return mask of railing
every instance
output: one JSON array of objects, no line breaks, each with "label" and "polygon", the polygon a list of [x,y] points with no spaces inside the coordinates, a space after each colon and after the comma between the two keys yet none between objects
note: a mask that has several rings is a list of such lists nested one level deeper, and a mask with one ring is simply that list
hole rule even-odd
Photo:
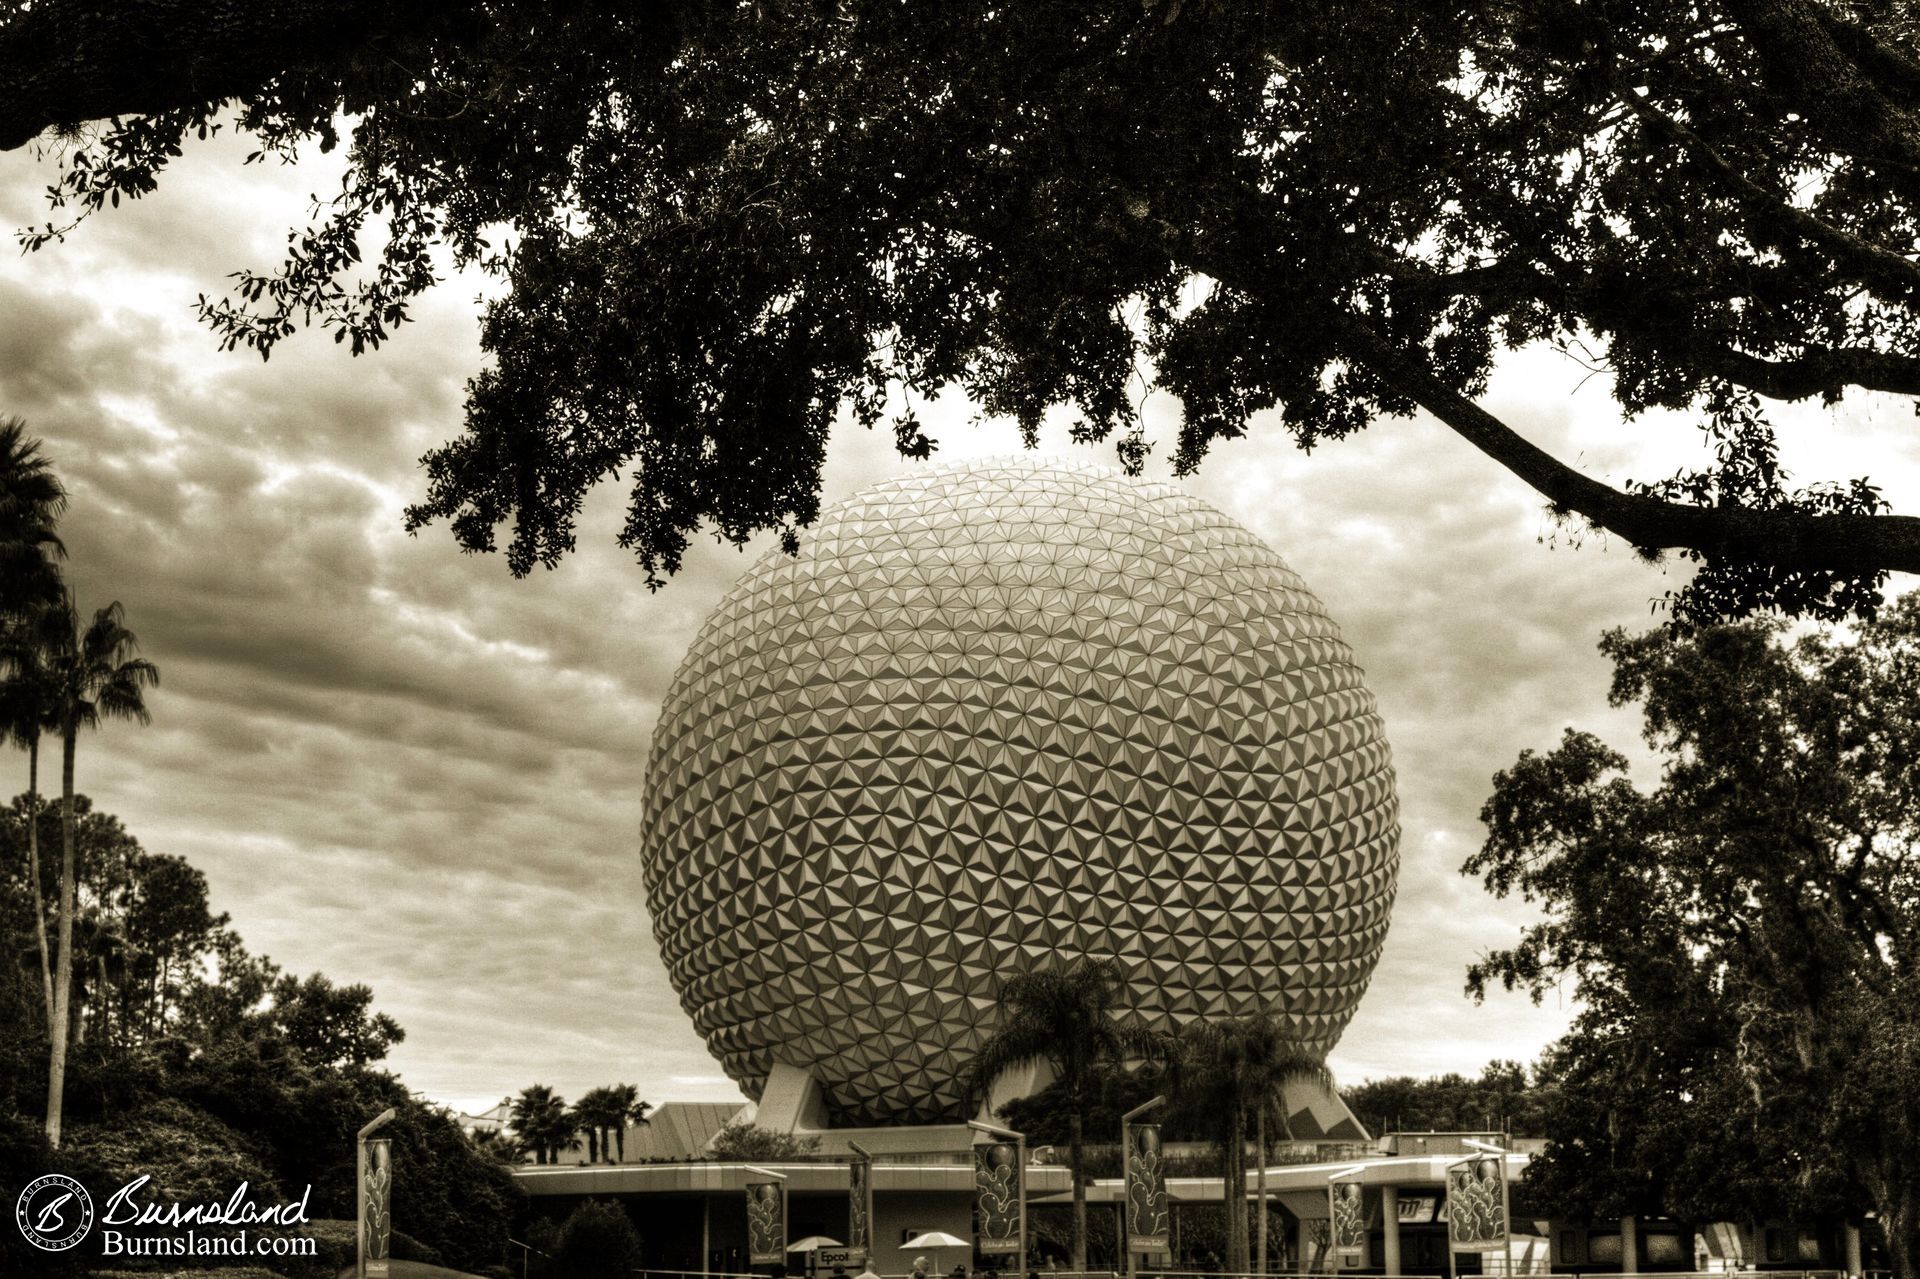
[{"label": "railing", "polygon": [[[1632,1272],[1591,1268],[1534,1272],[1543,1275],[1620,1279],[1725,1279],[1729,1276],[1762,1276],[1766,1279],[1891,1279],[1892,1271],[1871,1268],[1854,1277],[1842,1269],[1729,1268],[1724,1270]],[[1432,1275],[1391,1275],[1352,1268],[1339,1272],[1274,1271],[1260,1272],[1235,1272],[1205,1269],[1175,1269],[1153,1268],[1134,1271],[1135,1279],[1331,1279],[1332,1274],[1364,1275],[1366,1279],[1433,1279]],[[766,1272],[729,1272],[648,1268],[633,1270],[634,1279],[768,1279]],[[1112,1270],[1088,1270],[1084,1271],[1032,1269],[1025,1279],[1124,1279],[1120,1273]],[[982,1269],[969,1271],[969,1279],[1018,1279],[1008,1271]],[[914,1279],[910,1272],[880,1274],[880,1279]],[[800,1266],[788,1270],[789,1279],[804,1279],[806,1271]],[[1482,1274],[1481,1279],[1500,1279],[1499,1273]],[[936,1271],[928,1279],[947,1279],[945,1274]],[[1515,1279],[1521,1279],[1526,1272],[1516,1272]]]}]

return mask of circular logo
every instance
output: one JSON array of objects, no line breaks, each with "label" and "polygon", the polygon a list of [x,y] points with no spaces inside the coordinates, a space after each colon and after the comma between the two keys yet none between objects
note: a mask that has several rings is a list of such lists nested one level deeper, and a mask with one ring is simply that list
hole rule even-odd
[{"label": "circular logo", "polygon": [[93,1206],[86,1188],[75,1179],[59,1174],[49,1174],[40,1177],[25,1187],[16,1201],[16,1221],[23,1236],[36,1247],[49,1252],[65,1251],[77,1245],[91,1228],[94,1218]]}]

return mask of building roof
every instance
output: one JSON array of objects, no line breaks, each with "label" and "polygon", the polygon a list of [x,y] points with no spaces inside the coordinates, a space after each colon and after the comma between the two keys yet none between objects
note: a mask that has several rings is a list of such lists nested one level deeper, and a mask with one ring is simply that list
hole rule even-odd
[{"label": "building roof", "polygon": [[661,1159],[685,1159],[699,1155],[718,1132],[746,1109],[745,1102],[669,1102],[652,1111],[646,1124],[628,1125],[625,1136],[625,1155],[629,1162]]}]

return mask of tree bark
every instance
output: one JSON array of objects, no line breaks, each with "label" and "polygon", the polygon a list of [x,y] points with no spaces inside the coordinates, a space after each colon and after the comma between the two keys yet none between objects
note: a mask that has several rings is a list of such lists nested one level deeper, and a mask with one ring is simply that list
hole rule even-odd
[{"label": "tree bark", "polygon": [[1226,1262],[1228,1271],[1233,1274],[1246,1274],[1248,1269],[1245,1157],[1245,1108],[1237,1100],[1231,1109],[1230,1120],[1231,1127],[1226,1174],[1225,1197],[1228,1256]]},{"label": "tree bark", "polygon": [[47,129],[115,116],[150,115],[244,96],[290,70],[334,58],[389,38],[449,27],[482,7],[474,3],[436,4],[421,0],[125,0],[106,6],[74,0],[40,0],[32,8],[10,14],[0,25],[0,150],[19,148]]},{"label": "tree bark", "polygon": [[1256,1151],[1259,1162],[1256,1169],[1257,1186],[1255,1234],[1256,1238],[1257,1272],[1263,1275],[1268,1271],[1267,1169],[1268,1157],[1266,1107],[1264,1103],[1256,1116]]},{"label": "tree bark", "polygon": [[1920,128],[1912,116],[1886,95],[1835,40],[1819,0],[1728,0],[1724,10],[1739,24],[1741,34],[1756,51],[1769,87],[1817,126],[1826,142],[1844,153],[1876,159],[1894,169],[1898,177],[1910,183],[1920,162]]},{"label": "tree bark", "polygon": [[50,1028],[55,1014],[54,991],[41,882],[40,862],[38,852],[38,807],[37,775],[40,735],[36,729],[29,740],[28,842],[31,894],[43,989],[46,1023]]},{"label": "tree bark", "polygon": [[1082,1173],[1083,1159],[1083,1118],[1077,1105],[1069,1116],[1069,1160],[1073,1189],[1073,1204],[1074,1218],[1072,1244],[1073,1271],[1084,1274],[1086,1270],[1086,1248],[1087,1238],[1085,1184]]},{"label": "tree bark", "polygon": [[1794,511],[1760,511],[1737,507],[1699,507],[1617,490],[1577,471],[1533,445],[1493,415],[1434,376],[1420,358],[1382,339],[1360,318],[1344,315],[1330,321],[1345,352],[1375,371],[1481,451],[1557,505],[1585,517],[1638,548],[1695,550],[1713,556],[1803,568],[1861,572],[1882,570],[1920,573],[1920,517],[1887,515],[1810,515]]},{"label": "tree bark", "polygon": [[75,895],[75,862],[74,763],[78,726],[70,720],[63,727],[62,789],[62,849],[54,1016],[49,1028],[50,1044],[45,1130],[49,1145],[57,1149],[60,1143],[64,1086],[68,1041],[68,1020],[71,996],[73,915]]}]

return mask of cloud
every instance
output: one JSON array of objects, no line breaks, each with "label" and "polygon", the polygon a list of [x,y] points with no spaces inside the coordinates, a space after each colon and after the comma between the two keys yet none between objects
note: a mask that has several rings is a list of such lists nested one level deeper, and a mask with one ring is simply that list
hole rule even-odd
[{"label": "cloud", "polygon": [[[400,512],[423,488],[415,459],[459,430],[463,381],[481,366],[471,279],[439,288],[386,348],[356,361],[319,333],[296,337],[269,360],[219,351],[190,308],[237,266],[270,266],[307,193],[330,185],[328,166],[239,170],[240,147],[224,140],[181,159],[153,197],[88,223],[67,244],[0,263],[0,412],[26,416],[72,489],[69,570],[89,607],[117,597],[163,674],[151,729],[112,725],[82,743],[78,783],[152,848],[191,858],[250,946],[295,969],[368,984],[409,1033],[392,1060],[412,1087],[476,1110],[536,1080],[567,1093],[625,1078],[654,1101],[731,1095],[679,1008],[650,939],[635,848],[648,732],[675,666],[706,613],[766,541],[744,552],[697,538],[680,578],[656,595],[613,541],[624,512],[617,485],[593,493],[582,514],[578,551],[558,569],[513,582],[499,558],[460,555],[443,527],[407,537]],[[1567,1007],[1500,995],[1477,1007],[1462,995],[1465,966],[1532,918],[1524,903],[1495,901],[1456,872],[1481,839],[1476,815],[1494,772],[1576,723],[1631,747],[1632,716],[1605,706],[1607,672],[1593,645],[1603,628],[1647,624],[1650,602],[1677,581],[1599,538],[1571,548],[1532,494],[1433,421],[1389,421],[1305,457],[1270,423],[1217,450],[1190,487],[1276,546],[1327,603],[1369,675],[1395,748],[1405,837],[1395,923],[1370,993],[1333,1062],[1344,1077],[1476,1068],[1491,1057],[1530,1058],[1566,1024]],[[1685,424],[1661,416],[1623,425],[1598,384],[1556,356],[1531,352],[1504,365],[1490,402],[1543,446],[1613,480],[1664,474],[1701,451]],[[1790,411],[1782,456],[1810,477],[1872,472],[1902,509],[1920,508],[1920,461],[1901,412],[1868,400],[1835,439],[1828,417]],[[886,435],[841,428],[827,455],[829,500],[906,469]],[[1012,428],[968,425],[969,407],[948,396],[925,414],[946,459],[1011,452]],[[49,174],[18,152],[0,157],[0,221],[45,221],[35,201]],[[1162,476],[1176,421],[1164,397],[1148,406]],[[1048,449],[1074,452],[1056,425]]]}]

